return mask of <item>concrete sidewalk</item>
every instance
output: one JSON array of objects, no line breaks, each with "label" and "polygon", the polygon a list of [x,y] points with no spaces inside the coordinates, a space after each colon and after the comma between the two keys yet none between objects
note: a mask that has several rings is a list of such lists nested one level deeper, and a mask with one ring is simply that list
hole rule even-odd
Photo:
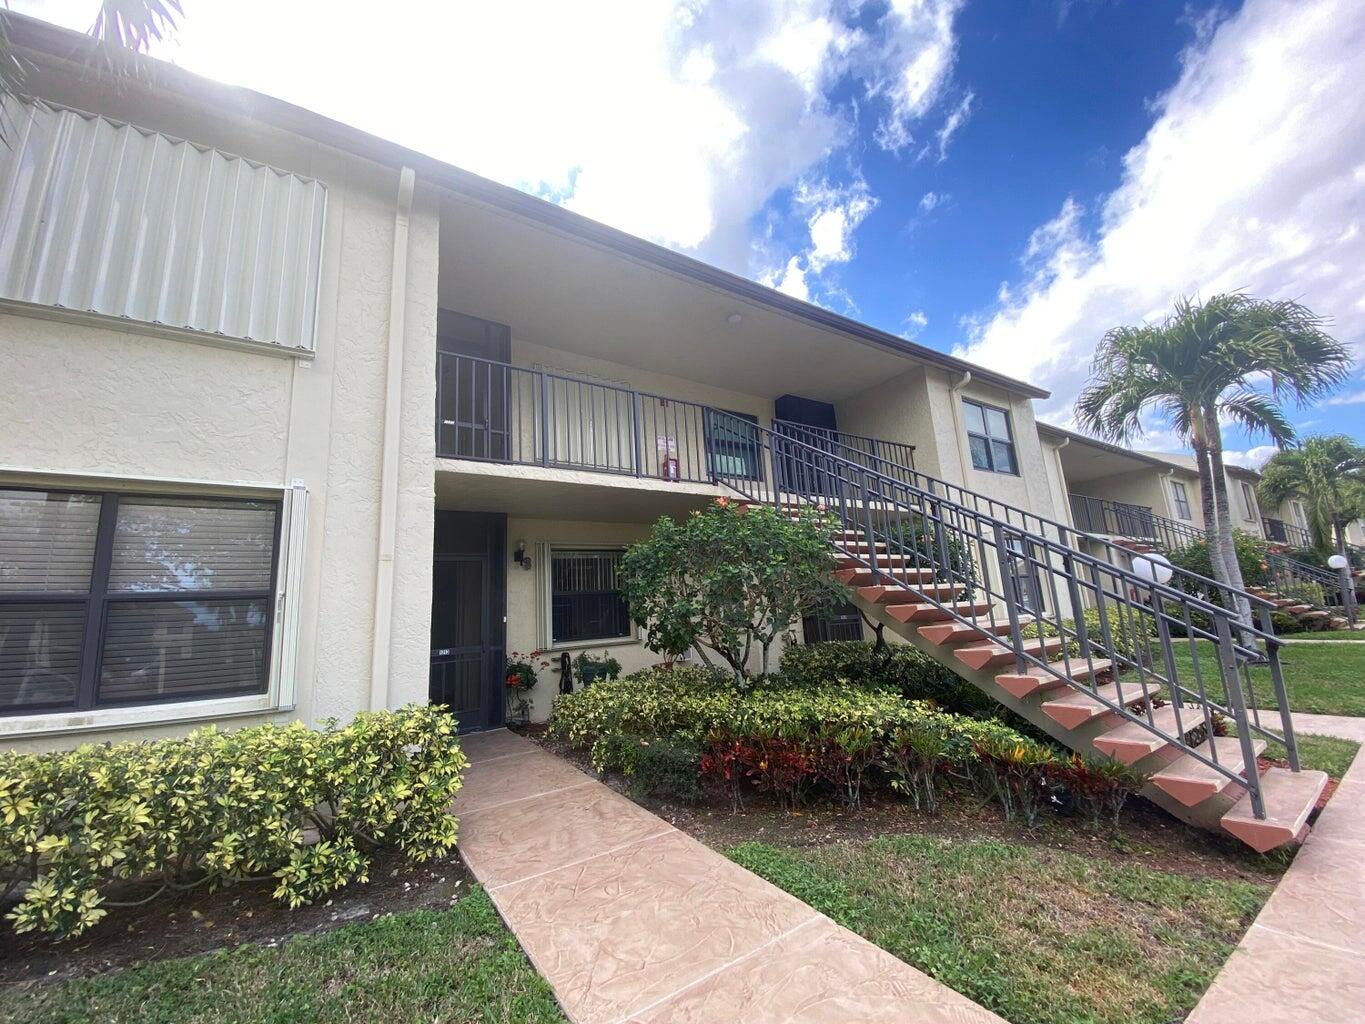
[{"label": "concrete sidewalk", "polygon": [[472,762],[454,808],[460,820],[459,851],[575,1024],[844,1024],[855,1021],[870,1024],[1002,1024],[1002,1019],[840,926],[529,741],[504,730],[467,737],[462,743]]},{"label": "concrete sidewalk", "polygon": [[[1188,1020],[1188,1024],[1302,1024],[1356,1024],[1365,1019],[1365,869],[1365,755],[1357,757],[1271,897]],[[1293,714],[1297,732],[1365,740],[1365,719]]]}]

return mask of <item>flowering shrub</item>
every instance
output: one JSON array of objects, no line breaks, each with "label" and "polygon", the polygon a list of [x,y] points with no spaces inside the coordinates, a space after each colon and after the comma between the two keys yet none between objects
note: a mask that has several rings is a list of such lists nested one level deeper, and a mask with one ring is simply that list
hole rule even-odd
[{"label": "flowering shrub", "polygon": [[544,658],[540,650],[534,650],[526,655],[516,651],[511,651],[506,662],[505,676],[508,698],[508,718],[513,722],[526,722],[529,718],[529,703],[525,695],[538,684],[538,670],[550,668],[550,662]]},{"label": "flowering shrub", "polygon": [[1021,736],[1011,737],[996,736],[974,739],[973,744],[983,788],[997,799],[1008,821],[1020,816],[1030,828],[1035,822],[1039,811],[1047,799],[1050,783],[1056,779],[1060,762],[1053,748]]},{"label": "flowering shrub", "polygon": [[266,877],[276,880],[275,898],[295,907],[366,876],[370,849],[395,845],[419,861],[453,847],[458,829],[450,808],[467,762],[456,741],[454,719],[438,707],[415,705],[397,711],[361,714],[348,726],[311,730],[300,724],[259,726],[227,733],[205,728],[180,739],[83,746],[71,752],[0,754],[0,896],[23,895],[8,915],[17,932],[40,930],[60,936],[77,935],[106,916],[108,890],[122,882],[147,882],[156,892]]}]

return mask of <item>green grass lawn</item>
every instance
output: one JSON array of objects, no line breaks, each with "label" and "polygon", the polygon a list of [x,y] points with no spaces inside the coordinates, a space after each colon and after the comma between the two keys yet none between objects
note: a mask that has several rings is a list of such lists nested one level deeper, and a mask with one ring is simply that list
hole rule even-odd
[{"label": "green grass lawn", "polygon": [[750,841],[727,851],[730,857],[945,984],[1017,1024],[1161,1024],[1182,1019],[1196,1003],[1270,893],[1270,884],[1189,877],[1041,847],[994,841],[954,841],[936,837],[895,836],[857,844],[791,848]]},{"label": "green grass lawn", "polygon": [[294,937],[277,948],[242,946],[229,951],[152,963],[116,974],[75,980],[33,990],[0,992],[0,1019],[13,1024],[71,1024],[100,1021],[104,1024],[283,1024],[297,1022],[441,1022],[445,1024],[535,1024],[565,1021],[546,982],[531,967],[482,890],[474,889],[450,910],[409,912],[340,928],[324,934]]},{"label": "green grass lawn", "polygon": [[1286,634],[1286,639],[1301,640],[1354,640],[1365,643],[1365,630],[1329,630],[1327,631],[1315,631],[1302,633]]},{"label": "green grass lawn", "polygon": [[[1319,644],[1286,644],[1280,648],[1280,659],[1291,711],[1350,716],[1365,716],[1365,645]],[[1251,675],[1257,702],[1261,708],[1278,708],[1268,667],[1252,668]],[[1192,657],[1187,639],[1173,643],[1178,677],[1193,686]],[[1215,649],[1211,642],[1200,640],[1199,667],[1205,675],[1206,685],[1212,686],[1217,678]]]},{"label": "green grass lawn", "polygon": [[[1322,770],[1332,778],[1340,780],[1352,763],[1360,749],[1360,744],[1353,741],[1339,738],[1301,734],[1296,737],[1298,746],[1301,768],[1308,770]],[[1285,760],[1286,753],[1282,744],[1273,742],[1268,744],[1265,756]]]}]

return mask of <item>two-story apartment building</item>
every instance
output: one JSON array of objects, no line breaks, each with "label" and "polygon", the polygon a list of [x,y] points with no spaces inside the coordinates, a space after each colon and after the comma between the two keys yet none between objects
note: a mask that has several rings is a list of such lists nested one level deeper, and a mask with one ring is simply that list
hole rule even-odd
[{"label": "two-story apartment building", "polygon": [[[628,670],[653,662],[618,593],[620,553],[662,515],[681,516],[732,490],[724,481],[813,471],[762,462],[756,439],[774,429],[869,453],[1058,520],[1065,517],[1066,482],[1035,424],[1031,402],[1046,392],[808,304],[286,103],[145,60],[137,78],[111,83],[91,64],[83,37],[16,17],[11,36],[33,65],[31,100],[5,107],[10,144],[0,148],[0,435],[0,736],[6,744],[44,746],[181,731],[194,724],[323,719],[429,699],[450,705],[469,729],[501,723],[508,653],[610,651]],[[546,670],[534,695],[535,715],[545,715],[560,677]],[[803,624],[809,638],[860,626],[850,620]]]},{"label": "two-story apartment building", "polygon": [[[1056,452],[1054,470],[1064,478],[1071,523],[1079,530],[1104,536],[1149,538],[1160,541],[1163,546],[1177,547],[1199,538],[1205,527],[1202,490],[1193,455],[1139,451],[1110,444],[1044,423],[1038,427],[1045,446]],[[1292,494],[1275,508],[1264,507],[1258,492],[1260,473],[1248,468],[1228,464],[1224,471],[1233,527],[1265,540],[1294,547],[1307,547],[1310,542],[1305,498]],[[1347,529],[1348,544],[1365,545],[1365,530],[1355,521]]]}]

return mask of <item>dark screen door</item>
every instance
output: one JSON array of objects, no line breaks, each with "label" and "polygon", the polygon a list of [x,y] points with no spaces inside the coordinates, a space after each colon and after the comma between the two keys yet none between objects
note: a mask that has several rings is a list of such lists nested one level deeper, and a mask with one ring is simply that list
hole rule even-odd
[{"label": "dark screen door", "polygon": [[503,723],[505,579],[502,562],[506,521],[502,516],[438,512],[433,573],[429,700],[447,706],[457,718],[461,731],[495,727]]}]

